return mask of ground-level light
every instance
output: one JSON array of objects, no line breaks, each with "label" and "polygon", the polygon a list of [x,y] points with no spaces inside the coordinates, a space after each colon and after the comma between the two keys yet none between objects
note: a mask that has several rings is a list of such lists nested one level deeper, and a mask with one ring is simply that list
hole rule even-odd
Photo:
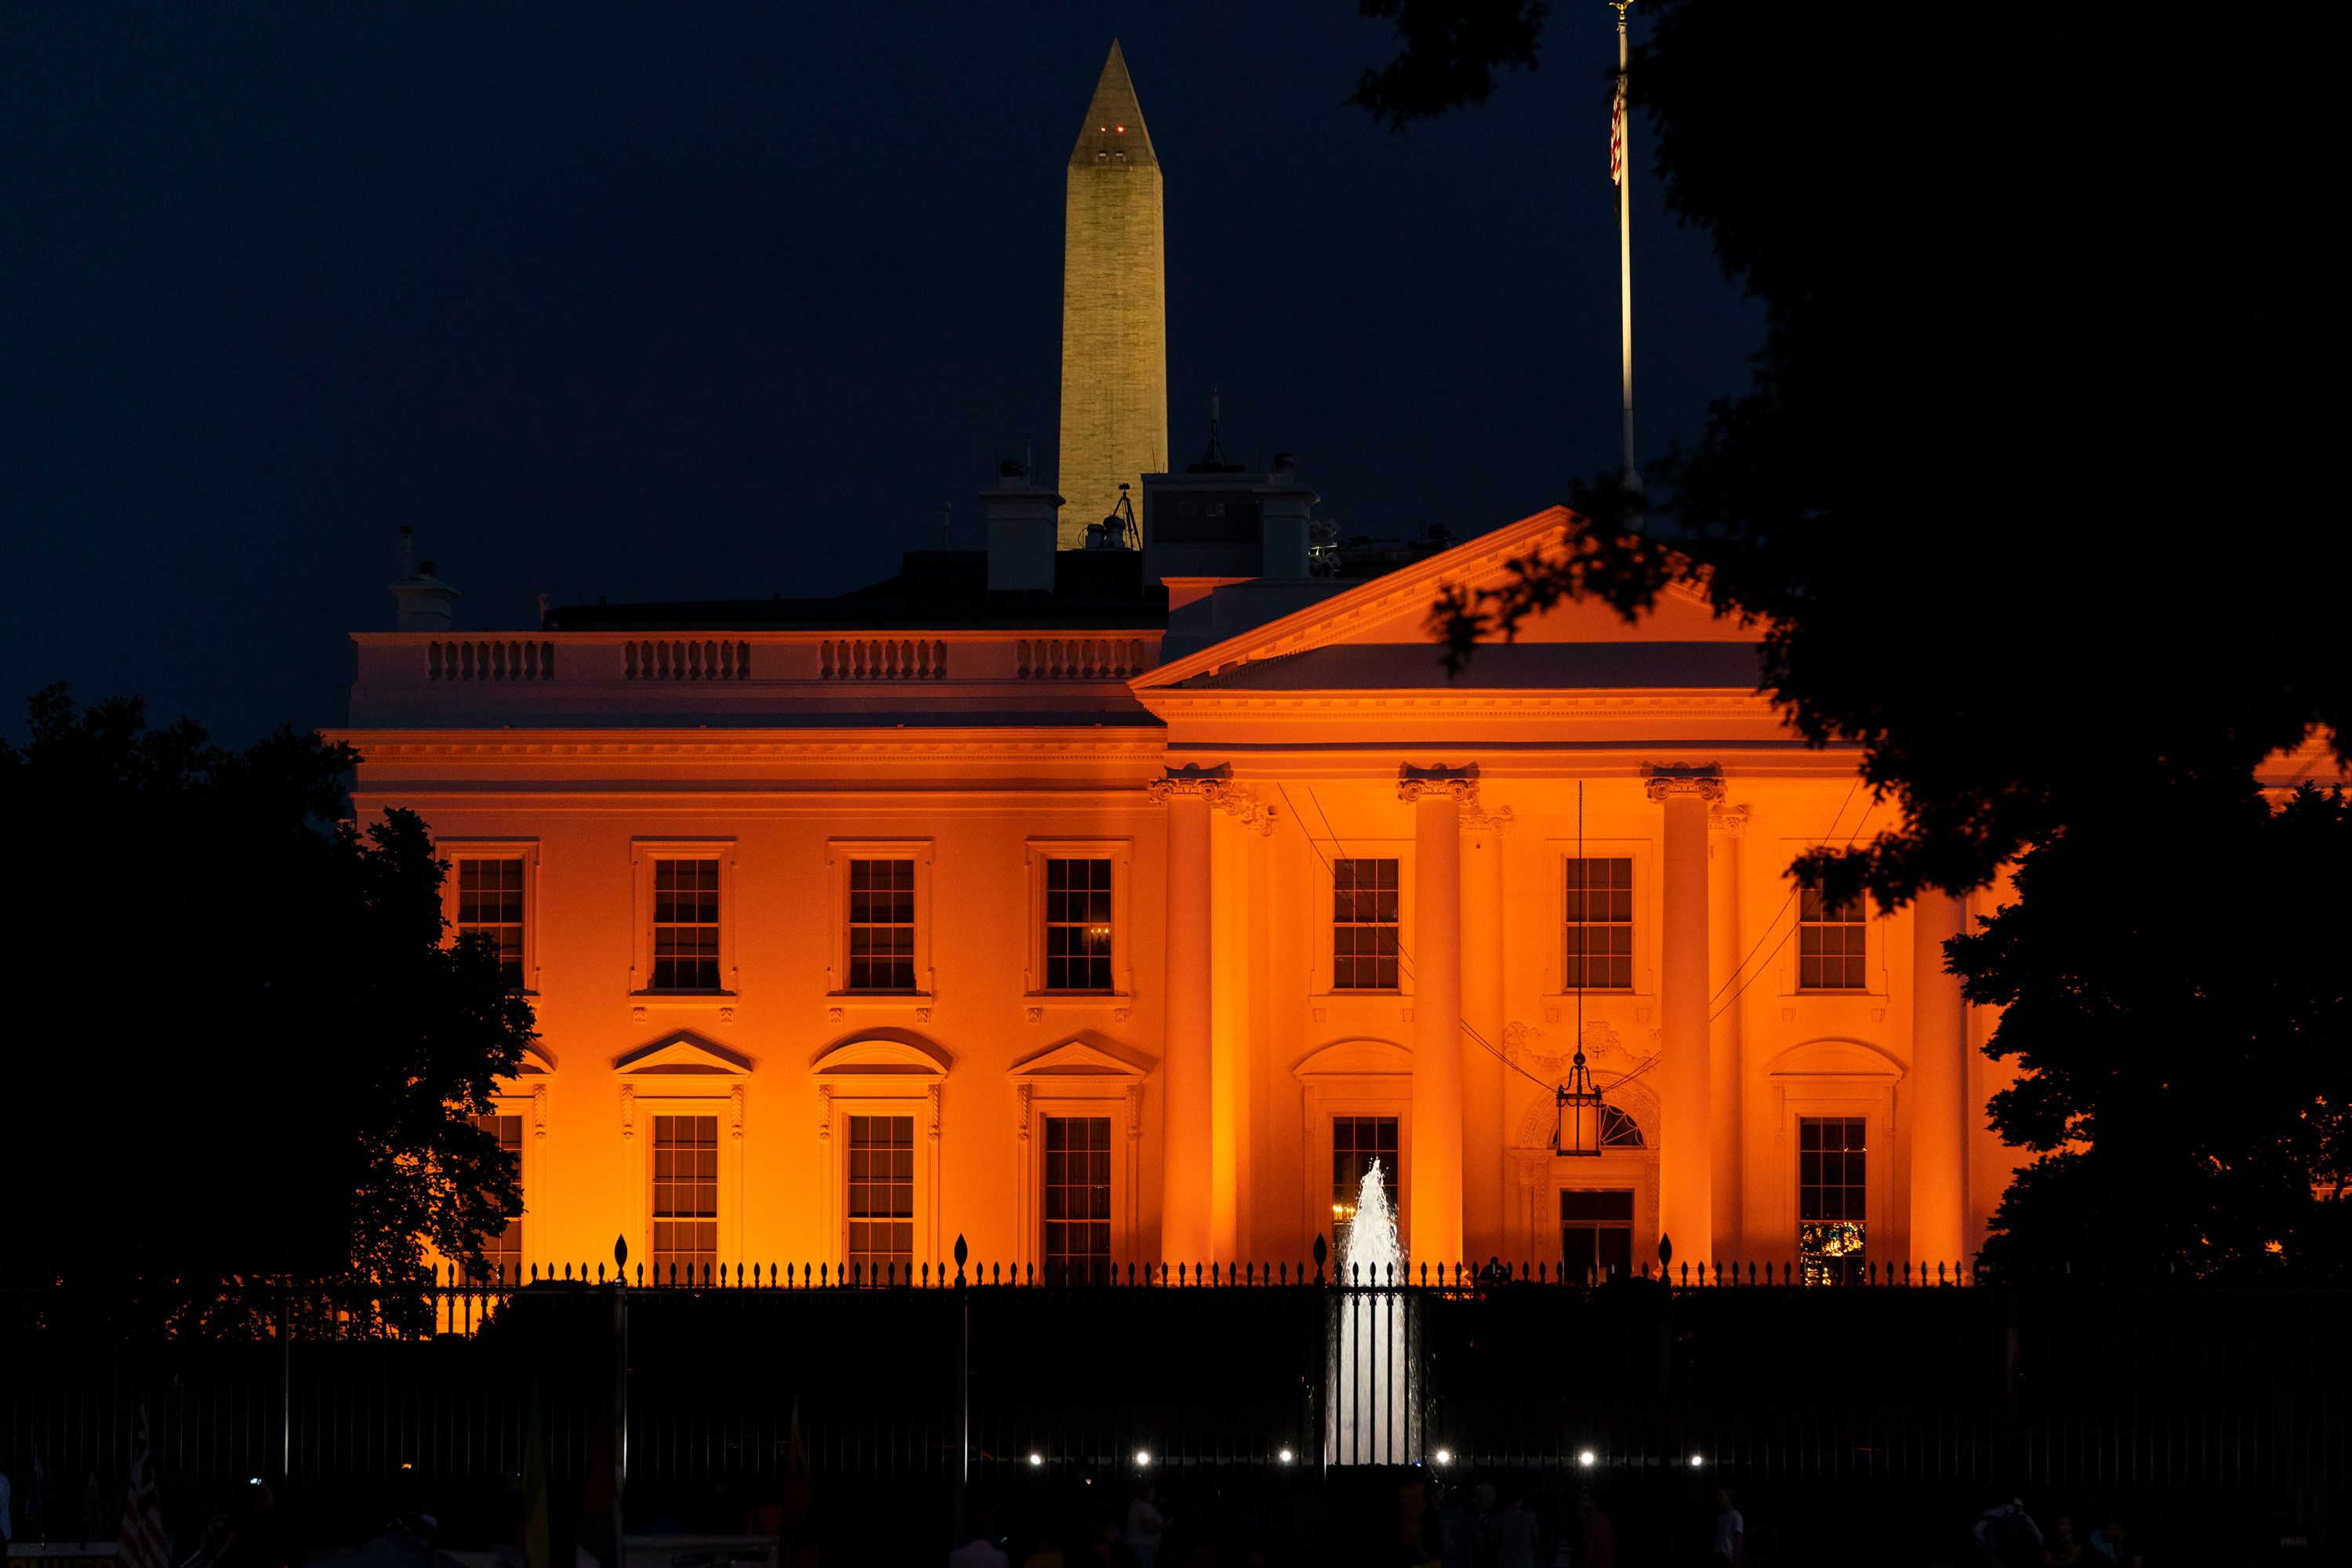
[{"label": "ground-level light", "polygon": [[1434,1462],[1440,1466],[1451,1465],[1453,1458],[1452,1451],[1442,1447],[1435,1450],[1433,1457]]},{"label": "ground-level light", "polygon": [[1294,1462],[1294,1455],[1293,1450],[1286,1447],[1280,1449],[1278,1455],[1279,1462],[1286,1465]]},{"label": "ground-level light", "polygon": [[1704,1461],[1701,1456],[1694,1454],[1690,1459],[1690,1465],[1694,1468],[1698,1468],[1702,1466]]},{"label": "ground-level light", "polygon": [[1148,1449],[1138,1449],[1135,1458],[1135,1462],[1139,1468],[1148,1468],[1151,1461],[1151,1457]]},{"label": "ground-level light", "polygon": [[1042,1467],[1044,1461],[1042,1454],[1033,1451],[1028,1457],[1028,1462],[1034,1468]]},{"label": "ground-level light", "polygon": [[1591,1468],[1597,1463],[1597,1456],[1592,1450],[1587,1449],[1580,1452],[1577,1458],[1579,1466],[1584,1468]]}]

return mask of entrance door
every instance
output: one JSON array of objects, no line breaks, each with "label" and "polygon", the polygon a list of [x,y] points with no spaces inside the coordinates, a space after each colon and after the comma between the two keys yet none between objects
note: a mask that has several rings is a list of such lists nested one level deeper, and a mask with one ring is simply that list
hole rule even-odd
[{"label": "entrance door", "polygon": [[1628,1189],[1561,1190],[1560,1194],[1561,1261],[1564,1277],[1570,1280],[1621,1278],[1631,1271],[1633,1258],[1633,1191]]}]

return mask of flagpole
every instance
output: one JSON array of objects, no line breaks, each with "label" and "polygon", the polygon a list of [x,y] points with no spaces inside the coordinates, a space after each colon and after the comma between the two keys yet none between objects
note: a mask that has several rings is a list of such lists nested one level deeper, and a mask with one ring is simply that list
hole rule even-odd
[{"label": "flagpole", "polygon": [[1634,452],[1632,346],[1633,322],[1630,254],[1630,130],[1626,121],[1625,98],[1629,56],[1625,16],[1630,0],[1611,0],[1617,13],[1618,70],[1612,130],[1617,146],[1615,163],[1620,235],[1622,460],[1626,487],[1638,493],[1642,484]]}]

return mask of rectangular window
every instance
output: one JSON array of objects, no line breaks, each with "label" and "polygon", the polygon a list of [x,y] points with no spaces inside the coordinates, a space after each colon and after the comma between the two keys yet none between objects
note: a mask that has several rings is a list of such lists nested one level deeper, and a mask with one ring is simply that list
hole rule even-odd
[{"label": "rectangular window", "polygon": [[656,1115],[654,1119],[652,1198],[654,1276],[661,1282],[691,1280],[717,1263],[719,1148],[716,1115]]},{"label": "rectangular window", "polygon": [[1565,949],[1563,990],[1633,988],[1632,858],[1628,857],[1568,858],[1565,863]]},{"label": "rectangular window", "polygon": [[1859,1282],[1865,1264],[1865,1118],[1803,1118],[1799,1120],[1799,1259],[1802,1281],[1807,1284],[1841,1284]]},{"label": "rectangular window", "polygon": [[1108,992],[1113,990],[1113,862],[1107,858],[1048,858],[1045,863],[1045,988],[1050,991]]},{"label": "rectangular window", "polygon": [[[519,1214],[484,1241],[485,1268],[470,1280],[476,1284],[511,1285],[522,1283],[523,1241],[523,1217]],[[475,1118],[477,1126],[497,1137],[499,1149],[515,1162],[515,1170],[520,1178],[522,1146],[522,1117],[519,1114],[496,1113]]]},{"label": "rectangular window", "polygon": [[658,859],[655,864],[652,988],[656,990],[719,990],[719,862],[715,859]]},{"label": "rectangular window", "polygon": [[1808,990],[1865,990],[1866,918],[1860,899],[1832,906],[1817,889],[1804,889],[1801,890],[1799,933],[1800,989]]},{"label": "rectangular window", "polygon": [[457,863],[458,887],[457,933],[488,937],[498,954],[503,977],[509,990],[523,990],[524,860],[520,858],[461,858]]},{"label": "rectangular window", "polygon": [[1333,989],[1396,990],[1399,985],[1399,861],[1394,858],[1338,858],[1333,861]]},{"label": "rectangular window", "polygon": [[1107,1117],[1046,1117],[1045,1121],[1043,1252],[1049,1284],[1106,1284],[1110,1282],[1111,1120]]},{"label": "rectangular window", "polygon": [[849,946],[849,990],[912,992],[915,988],[915,862],[911,859],[852,859],[849,866],[848,935]]},{"label": "rectangular window", "polygon": [[1559,1194],[1562,1274],[1565,1280],[1599,1282],[1625,1277],[1633,1268],[1633,1193],[1630,1190],[1608,1189],[1601,1190],[1564,1190]]},{"label": "rectangular window", "polygon": [[849,1119],[846,1260],[856,1279],[876,1281],[911,1279],[913,1250],[914,1154],[911,1116],[852,1115]]},{"label": "rectangular window", "polygon": [[1399,1118],[1391,1116],[1336,1115],[1332,1122],[1332,1255],[1338,1282],[1346,1283],[1347,1241],[1357,1213],[1364,1177],[1376,1161],[1381,1168],[1381,1183],[1392,1215],[1396,1213],[1398,1181]]}]

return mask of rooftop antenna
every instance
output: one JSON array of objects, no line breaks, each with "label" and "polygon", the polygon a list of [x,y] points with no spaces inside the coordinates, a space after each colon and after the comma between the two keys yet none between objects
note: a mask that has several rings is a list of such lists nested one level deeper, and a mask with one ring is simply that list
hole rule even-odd
[{"label": "rooftop antenna", "polygon": [[401,569],[403,577],[414,575],[411,564],[413,528],[409,525],[401,525],[398,530],[401,541],[402,559]]},{"label": "rooftop antenna", "polygon": [[941,547],[944,552],[949,546],[953,507],[952,501],[942,504],[940,523],[941,536]]},{"label": "rooftop antenna", "polygon": [[1208,446],[1202,460],[1204,464],[1225,465],[1226,459],[1222,450],[1220,439],[1221,412],[1221,392],[1213,387],[1211,401],[1211,416]]}]

